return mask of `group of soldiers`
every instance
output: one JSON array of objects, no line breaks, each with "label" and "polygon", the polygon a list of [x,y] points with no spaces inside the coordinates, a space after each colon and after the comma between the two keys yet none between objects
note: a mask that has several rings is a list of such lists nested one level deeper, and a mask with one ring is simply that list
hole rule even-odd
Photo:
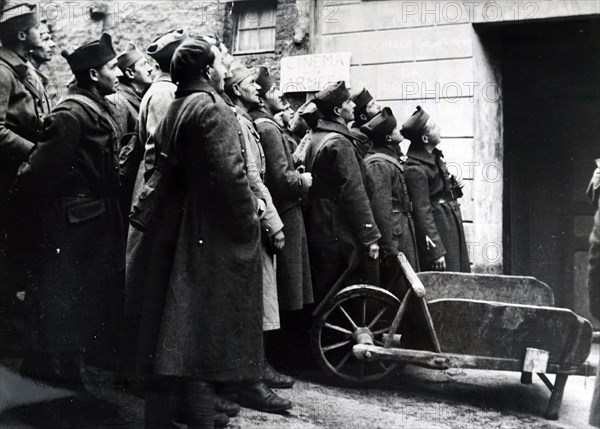
[{"label": "group of soldiers", "polygon": [[[28,340],[21,373],[38,380],[83,391],[82,358],[92,350],[103,350],[110,359],[126,361],[144,374],[147,427],[172,427],[172,420],[185,421],[190,428],[221,426],[242,406],[274,413],[287,412],[293,405],[271,388],[292,388],[294,379],[277,371],[264,356],[283,346],[286,355],[305,352],[306,313],[336,285],[363,283],[380,285],[400,295],[405,291],[396,283],[400,252],[415,270],[470,271],[459,203],[462,183],[449,173],[440,150],[440,126],[420,107],[400,126],[391,109],[381,107],[365,88],[351,95],[343,81],[331,84],[293,112],[266,66],[254,71],[234,59],[217,36],[190,37],[181,29],[161,35],[142,53],[132,44],[118,56],[108,34],[69,53],[62,52],[74,76],[63,97],[51,108],[43,86],[48,82],[38,67],[50,59],[54,44],[32,5],[20,4],[6,8],[0,21],[0,127],[1,269],[4,299],[13,300],[23,290]],[[398,146],[405,137],[412,143],[405,157]]]}]

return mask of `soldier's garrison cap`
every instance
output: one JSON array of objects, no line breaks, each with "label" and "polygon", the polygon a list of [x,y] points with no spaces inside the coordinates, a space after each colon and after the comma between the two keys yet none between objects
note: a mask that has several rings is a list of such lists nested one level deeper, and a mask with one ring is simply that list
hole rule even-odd
[{"label": "soldier's garrison cap", "polygon": [[423,110],[421,106],[417,106],[416,110],[413,114],[402,126],[400,131],[403,136],[408,139],[412,141],[419,138],[426,124],[430,117],[430,115]]},{"label": "soldier's garrison cap", "polygon": [[170,61],[172,58],[175,51],[187,37],[187,35],[184,29],[178,29],[165,33],[154,40],[147,50],[147,54],[154,59],[160,62],[163,61]]},{"label": "soldier's garrison cap", "polygon": [[255,80],[256,82],[261,88],[259,91],[259,96],[264,97],[266,93],[270,90],[274,83],[274,82],[267,67],[261,66],[258,70],[257,76]]},{"label": "soldier's garrison cap", "polygon": [[334,107],[338,107],[339,106],[350,98],[350,94],[345,84],[345,81],[338,81],[338,82],[317,93],[313,101],[320,110],[330,110]]},{"label": "soldier's garrison cap", "polygon": [[376,142],[393,133],[393,132],[397,125],[397,121],[390,107],[384,107],[381,112],[376,115],[369,121],[360,128],[362,132],[371,138]]},{"label": "soldier's garrison cap", "polygon": [[241,82],[250,76],[254,75],[254,71],[245,66],[244,64],[236,60],[231,64],[230,71],[230,76],[225,79],[225,91],[229,93],[229,92],[233,86]]},{"label": "soldier's garrison cap", "polygon": [[305,120],[309,127],[312,129],[316,128],[319,119],[322,119],[323,115],[318,109],[315,103],[311,100],[302,105],[298,110],[298,113],[301,118]]},{"label": "soldier's garrison cap", "polygon": [[136,64],[140,59],[145,58],[141,51],[138,50],[135,44],[129,42],[126,50],[117,57],[118,66],[121,70],[124,73],[127,68],[130,68]]},{"label": "soldier's garrison cap", "polygon": [[103,33],[99,40],[94,41],[78,48],[70,54],[67,51],[63,50],[61,54],[67,61],[73,73],[84,71],[93,68],[99,68],[117,56],[112,45],[112,39],[110,35],[106,33]]},{"label": "soldier's garrison cap", "polygon": [[0,20],[0,34],[5,35],[14,34],[20,31],[25,31],[39,24],[39,17],[35,4],[27,3],[17,3],[7,2],[1,11]]},{"label": "soldier's garrison cap", "polygon": [[203,69],[214,62],[215,56],[212,50],[212,44],[204,39],[198,38],[188,38],[174,52],[170,67],[172,82],[178,83],[187,76],[193,75],[197,75],[199,70]]},{"label": "soldier's garrison cap", "polygon": [[362,88],[360,91],[352,95],[351,99],[355,104],[356,105],[355,110],[359,110],[363,109],[367,106],[369,102],[373,100],[372,96],[366,88]]}]

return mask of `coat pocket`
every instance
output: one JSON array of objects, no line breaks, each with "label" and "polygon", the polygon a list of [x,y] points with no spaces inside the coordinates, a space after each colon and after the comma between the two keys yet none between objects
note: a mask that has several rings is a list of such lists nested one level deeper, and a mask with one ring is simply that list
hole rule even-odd
[{"label": "coat pocket", "polygon": [[67,219],[70,224],[78,224],[83,222],[100,216],[107,212],[106,200],[102,199],[92,199],[82,198],[66,203],[66,211]]}]

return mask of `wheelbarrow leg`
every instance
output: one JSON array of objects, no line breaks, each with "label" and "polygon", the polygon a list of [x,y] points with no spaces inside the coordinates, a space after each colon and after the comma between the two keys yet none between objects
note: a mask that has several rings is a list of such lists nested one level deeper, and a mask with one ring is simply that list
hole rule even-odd
[{"label": "wheelbarrow leg", "polygon": [[558,373],[555,380],[551,395],[546,412],[545,418],[551,420],[557,420],[559,417],[560,409],[562,402],[564,391],[568,377],[568,374]]}]

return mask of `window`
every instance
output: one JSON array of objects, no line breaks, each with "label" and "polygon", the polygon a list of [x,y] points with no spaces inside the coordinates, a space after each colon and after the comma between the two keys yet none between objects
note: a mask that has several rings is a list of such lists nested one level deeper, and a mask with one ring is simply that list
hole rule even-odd
[{"label": "window", "polygon": [[234,53],[244,53],[267,52],[275,50],[276,20],[276,3],[263,1],[246,4],[235,5],[238,7],[235,46]]}]

